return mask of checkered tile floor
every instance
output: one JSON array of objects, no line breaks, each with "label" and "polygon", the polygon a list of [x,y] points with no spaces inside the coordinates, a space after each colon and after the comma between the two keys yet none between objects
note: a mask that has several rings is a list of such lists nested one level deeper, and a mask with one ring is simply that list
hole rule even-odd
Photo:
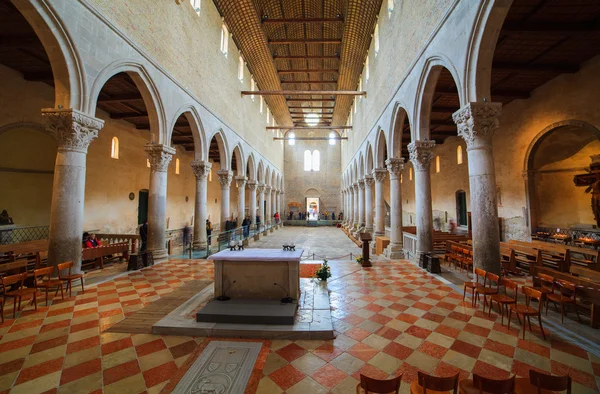
[{"label": "checkered tile floor", "polygon": [[[355,262],[331,262],[333,276],[329,281],[336,339],[329,341],[295,341],[283,340],[263,341],[268,351],[262,374],[251,380],[246,393],[353,393],[360,373],[384,379],[404,372],[401,392],[408,392],[408,382],[415,378],[417,370],[443,375],[459,371],[465,378],[472,372],[499,377],[515,374],[525,376],[531,367],[558,374],[570,373],[575,383],[574,393],[596,393],[600,387],[600,359],[578,347],[564,341],[552,332],[545,342],[539,332],[526,333],[526,340],[519,339],[519,324],[508,330],[493,312],[491,318],[474,309],[449,287],[408,262],[377,262],[375,267],[362,271]],[[88,289],[82,294],[39,307],[37,313],[30,306],[13,321],[11,305],[7,309],[5,323],[0,326],[0,393],[141,393],[159,393],[199,345],[205,345],[210,339],[203,338],[103,333],[108,327],[191,279],[212,277],[212,264],[202,261],[171,260],[140,272],[135,272]]]}]

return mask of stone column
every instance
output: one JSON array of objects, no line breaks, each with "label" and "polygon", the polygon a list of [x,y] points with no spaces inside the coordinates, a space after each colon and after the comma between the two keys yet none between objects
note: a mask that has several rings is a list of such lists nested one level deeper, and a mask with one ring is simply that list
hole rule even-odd
[{"label": "stone column", "polygon": [[467,145],[470,192],[470,200],[474,262],[474,267],[499,274],[501,270],[496,186],[494,160],[492,148],[492,138],[499,126],[499,119],[501,112],[501,103],[480,103],[472,102],[453,114],[453,118],[458,127],[458,134],[465,140]]},{"label": "stone column", "polygon": [[372,190],[372,186],[374,182],[373,176],[369,175],[366,175],[364,181],[365,189],[364,194],[365,192],[365,222],[366,232],[373,233],[373,207]]},{"label": "stone column", "polygon": [[378,168],[373,170],[373,175],[375,182],[375,236],[385,236],[385,204],[383,192],[383,188],[385,179],[388,173],[385,168]]},{"label": "stone column", "polygon": [[153,253],[154,262],[166,261],[168,258],[168,252],[166,246],[166,216],[167,194],[167,170],[173,155],[177,152],[174,148],[159,144],[147,144],[145,147],[151,165],[148,204],[148,227],[147,250]]},{"label": "stone column", "polygon": [[342,212],[344,212],[344,217],[342,222],[342,226],[344,226],[347,220],[345,215],[347,211],[346,212],[347,202],[347,197],[346,190],[344,189],[341,190],[342,198]]},{"label": "stone column", "polygon": [[218,170],[217,173],[222,193],[221,212],[221,216],[220,231],[225,231],[225,223],[230,217],[230,188],[231,182],[233,178],[233,173],[229,170]]},{"label": "stone column", "polygon": [[419,260],[421,254],[433,251],[433,225],[432,202],[431,189],[430,164],[434,157],[433,150],[436,142],[429,140],[411,142],[408,146],[411,161],[415,170],[415,189],[416,211],[417,243],[417,260]]},{"label": "stone column", "polygon": [[242,223],[245,217],[245,186],[247,181],[247,177],[243,176],[236,176],[235,178],[238,189],[238,226],[242,228]]},{"label": "stone column", "polygon": [[194,229],[194,236],[193,247],[202,250],[206,249],[207,245],[206,221],[207,217],[207,179],[212,165],[210,162],[202,161],[192,161],[191,163],[192,170],[196,178],[195,214]]},{"label": "stone column", "polygon": [[[284,196],[285,194],[283,190],[281,190],[280,193],[280,205],[279,209],[286,206],[285,205]],[[280,213],[280,217],[281,223],[280,221],[282,228],[283,226],[283,222],[284,218],[281,216],[282,214],[281,210]]]},{"label": "stone column", "polygon": [[353,184],[353,227],[357,227],[360,225],[359,218],[359,189],[358,182],[357,182]]},{"label": "stone column", "polygon": [[272,189],[271,186],[267,185],[265,187],[266,211],[265,214],[265,224],[271,223],[272,219],[272,215],[271,208],[272,208],[271,203],[271,193]]},{"label": "stone column", "polygon": [[43,109],[42,114],[46,122],[46,129],[53,134],[57,142],[58,147],[55,165],[51,206],[48,260],[49,264],[55,266],[60,263],[72,261],[74,265],[74,272],[81,272],[81,265],[82,245],[81,240],[83,231],[86,165],[86,157],[88,148],[93,139],[97,138],[99,130],[103,127],[105,121],[89,116],[74,109]]},{"label": "stone column", "polygon": [[258,200],[259,208],[259,214],[260,222],[263,227],[266,225],[265,216],[264,202],[265,198],[265,189],[266,185],[261,183],[257,186],[259,193],[259,202]]},{"label": "stone column", "polygon": [[364,179],[359,179],[357,183],[358,183],[358,223],[359,229],[365,222],[365,186]]},{"label": "stone column", "polygon": [[251,222],[252,226],[256,226],[256,203],[257,205],[256,194],[257,182],[255,181],[248,181],[247,183],[247,187],[249,191],[250,195],[249,202],[249,209]]},{"label": "stone column", "polygon": [[390,177],[390,243],[385,252],[385,257],[392,259],[399,259],[404,258],[403,247],[402,220],[402,196],[401,191],[400,178],[404,165],[404,158],[391,158],[385,161]]}]

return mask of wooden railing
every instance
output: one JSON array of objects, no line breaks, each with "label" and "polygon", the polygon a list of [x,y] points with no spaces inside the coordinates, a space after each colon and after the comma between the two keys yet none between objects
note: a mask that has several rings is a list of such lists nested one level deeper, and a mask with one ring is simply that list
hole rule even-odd
[{"label": "wooden railing", "polygon": [[129,253],[136,253],[138,249],[141,245],[141,239],[139,234],[114,234],[100,233],[96,233],[96,238],[100,239],[103,244],[107,245],[119,243],[127,243],[129,246]]},{"label": "wooden railing", "polygon": [[403,231],[403,249],[405,252],[405,256],[407,259],[411,259],[416,257],[417,245],[417,239],[416,235],[409,232]]}]

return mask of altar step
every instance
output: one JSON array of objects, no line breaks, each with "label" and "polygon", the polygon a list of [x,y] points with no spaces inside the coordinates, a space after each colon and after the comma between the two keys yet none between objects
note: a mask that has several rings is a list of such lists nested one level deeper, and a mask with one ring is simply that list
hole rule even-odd
[{"label": "altar step", "polygon": [[294,325],[294,317],[297,307],[296,303],[283,304],[278,300],[237,299],[232,299],[227,301],[221,301],[213,300],[207,303],[196,315],[196,322],[203,322],[239,324]]}]

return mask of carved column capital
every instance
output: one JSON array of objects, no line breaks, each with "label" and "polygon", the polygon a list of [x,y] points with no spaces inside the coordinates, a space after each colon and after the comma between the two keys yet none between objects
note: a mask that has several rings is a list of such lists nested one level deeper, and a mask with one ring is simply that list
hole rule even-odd
[{"label": "carved column capital", "polygon": [[104,126],[104,121],[73,109],[42,109],[42,115],[46,122],[46,129],[53,134],[57,142],[58,150],[79,152],[86,154],[89,146],[93,139],[97,138],[99,130]]},{"label": "carved column capital", "polygon": [[359,182],[356,182],[352,184],[352,188],[353,192],[357,192],[359,188],[358,183]]},{"label": "carved column capital", "polygon": [[428,171],[430,164],[434,157],[433,149],[435,145],[435,142],[431,140],[423,140],[421,141],[414,141],[408,144],[408,149],[411,161],[416,171]]},{"label": "carved column capital", "polygon": [[401,157],[399,158],[390,158],[385,161],[386,166],[389,173],[391,177],[395,179],[399,178],[404,166],[405,159]]},{"label": "carved column capital", "polygon": [[207,179],[208,176],[212,167],[212,163],[205,161],[193,161],[190,163],[193,173],[198,180],[203,180]]},{"label": "carved column capital", "polygon": [[152,172],[166,172],[173,155],[176,153],[176,149],[160,144],[146,144],[144,149],[148,155],[150,166]]},{"label": "carved column capital", "polygon": [[258,183],[257,185],[257,189],[259,193],[264,194],[266,185],[262,183]]},{"label": "carved column capital", "polygon": [[499,126],[499,118],[501,114],[502,107],[502,103],[488,102],[481,103],[477,102],[471,102],[454,113],[452,117],[454,121],[457,125],[458,135],[462,137],[466,142],[468,150],[477,148],[483,145],[491,145],[492,137]]},{"label": "carved column capital", "polygon": [[388,171],[384,168],[377,168],[372,171],[372,174],[375,180],[375,182],[379,183],[380,182],[384,182],[388,174]]},{"label": "carved column capital", "polygon": [[269,185],[265,185],[265,194],[267,194],[267,195],[271,193],[272,189],[273,188]]},{"label": "carved column capital", "polygon": [[357,183],[358,183],[359,190],[364,190],[365,186],[365,180],[363,179],[359,179]]},{"label": "carved column capital", "polygon": [[219,170],[218,172],[217,170],[218,179],[222,189],[226,189],[230,187],[232,179],[233,179],[233,172],[229,170]]},{"label": "carved column capital", "polygon": [[248,189],[251,191],[255,191],[257,188],[257,182],[252,180],[247,182],[246,187]]},{"label": "carved column capital", "polygon": [[244,176],[237,176],[235,177],[236,183],[238,188],[240,188],[244,189],[248,178]]},{"label": "carved column capital", "polygon": [[364,179],[365,187],[372,187],[373,183],[374,185],[374,180],[373,176],[369,175],[366,175]]}]

